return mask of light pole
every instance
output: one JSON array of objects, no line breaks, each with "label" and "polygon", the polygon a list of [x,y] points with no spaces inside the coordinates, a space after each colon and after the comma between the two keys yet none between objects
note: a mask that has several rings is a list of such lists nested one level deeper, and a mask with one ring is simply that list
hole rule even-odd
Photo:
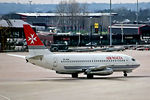
[{"label": "light pole", "polygon": [[29,6],[30,6],[29,10],[30,8],[29,12],[31,13],[32,11],[31,6],[32,0],[29,0]]},{"label": "light pole", "polygon": [[122,22],[121,28],[122,40],[122,44],[124,41],[124,35],[123,28],[123,24]]},{"label": "light pole", "polygon": [[110,33],[110,46],[112,46],[112,17],[111,19],[112,15],[111,17],[112,13],[111,9],[112,11],[112,7],[111,2],[112,4],[111,0],[110,1],[110,28],[109,33],[110,31],[109,35]]},{"label": "light pole", "polygon": [[90,46],[92,50],[92,17],[90,17],[90,41],[91,45]]},{"label": "light pole", "polygon": [[138,6],[138,0],[137,1],[137,9],[136,20],[137,22],[136,23],[138,24],[138,13],[139,11],[138,10],[139,6],[138,8],[139,4]]}]

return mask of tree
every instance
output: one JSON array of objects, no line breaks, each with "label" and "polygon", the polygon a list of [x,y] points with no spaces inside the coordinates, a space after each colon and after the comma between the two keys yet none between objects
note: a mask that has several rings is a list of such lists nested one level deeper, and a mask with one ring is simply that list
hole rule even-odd
[{"label": "tree", "polygon": [[56,12],[61,16],[59,19],[57,24],[60,24],[61,26],[62,31],[64,29],[66,28],[63,28],[67,25],[68,26],[70,26],[72,32],[75,31],[79,30],[81,25],[82,26],[84,25],[82,25],[83,23],[81,22],[85,22],[80,20],[82,19],[83,21],[83,18],[80,17],[83,16],[86,14],[87,14],[87,6],[85,5],[81,6],[80,4],[75,1],[77,0],[69,0],[68,2],[66,1],[61,1],[56,8]]},{"label": "tree", "polygon": [[67,13],[67,9],[68,3],[65,1],[61,1],[56,7],[56,12],[60,14],[61,15],[65,15],[63,14]]},{"label": "tree", "polygon": [[60,27],[63,33],[64,31],[65,33],[65,30],[66,19],[67,7],[68,5],[66,1],[61,1],[56,8],[57,15],[58,13],[60,16],[56,24],[57,28],[59,25]]}]

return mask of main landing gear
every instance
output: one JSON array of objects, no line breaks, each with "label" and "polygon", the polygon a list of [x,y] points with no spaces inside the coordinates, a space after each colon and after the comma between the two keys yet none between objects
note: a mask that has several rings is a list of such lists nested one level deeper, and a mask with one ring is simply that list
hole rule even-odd
[{"label": "main landing gear", "polygon": [[72,76],[72,78],[78,78],[78,73],[73,73]]},{"label": "main landing gear", "polygon": [[127,77],[127,72],[126,71],[122,72],[124,73],[124,77]]},{"label": "main landing gear", "polygon": [[87,79],[93,79],[93,75],[91,74],[87,74]]},{"label": "main landing gear", "polygon": [[[87,74],[87,79],[93,79],[93,75],[91,74]],[[72,78],[78,78],[78,73],[73,73],[72,76]]]}]

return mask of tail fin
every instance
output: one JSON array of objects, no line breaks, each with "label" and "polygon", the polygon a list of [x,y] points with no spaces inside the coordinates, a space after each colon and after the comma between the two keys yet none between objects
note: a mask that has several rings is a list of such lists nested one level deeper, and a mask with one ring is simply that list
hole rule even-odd
[{"label": "tail fin", "polygon": [[28,45],[29,53],[31,56],[42,55],[52,54],[44,45],[42,42],[31,27],[30,25],[26,24],[24,24],[23,27],[24,27],[24,31],[26,39],[27,45]]}]

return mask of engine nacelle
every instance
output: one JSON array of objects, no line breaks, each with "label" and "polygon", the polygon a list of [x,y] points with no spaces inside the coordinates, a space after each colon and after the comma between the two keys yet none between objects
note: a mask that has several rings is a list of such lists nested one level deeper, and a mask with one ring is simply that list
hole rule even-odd
[{"label": "engine nacelle", "polygon": [[101,75],[110,75],[114,72],[113,71],[111,68],[107,68],[99,71],[87,71],[86,74]]}]

